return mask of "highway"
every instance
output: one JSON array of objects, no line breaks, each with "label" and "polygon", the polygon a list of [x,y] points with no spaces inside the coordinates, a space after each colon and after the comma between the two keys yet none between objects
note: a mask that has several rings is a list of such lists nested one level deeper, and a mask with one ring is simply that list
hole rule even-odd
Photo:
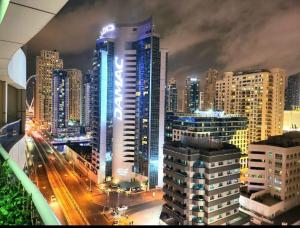
[{"label": "highway", "polygon": [[31,141],[27,142],[27,148],[32,160],[34,167],[31,171],[33,172],[30,175],[31,180],[35,183],[45,198],[48,202],[48,203],[55,213],[59,220],[60,220],[61,224],[66,225],[68,224],[66,218],[60,205],[58,202],[50,202],[50,197],[55,194],[54,193],[48,178],[46,167],[38,151],[38,149],[35,143],[31,139],[33,138],[27,138]]},{"label": "highway", "polygon": [[34,143],[37,150],[39,156],[47,173],[47,178],[52,190],[63,213],[68,225],[85,225],[89,224],[84,216],[81,215],[81,211],[79,210],[77,205],[61,178],[56,169],[53,163],[53,159],[48,158],[52,156],[42,149],[41,144],[42,139],[36,138],[34,136]]},{"label": "highway", "polygon": [[68,162],[66,162],[62,155],[52,149],[48,143],[39,135],[35,134],[33,138],[38,148],[38,150],[45,161],[49,169],[48,172],[48,179],[52,182],[54,192],[59,201],[61,201],[61,205],[68,223],[68,224],[85,225],[83,224],[102,225],[106,225],[107,223],[106,219],[99,213],[102,211],[103,207],[96,204],[93,201],[91,193],[87,190],[87,186],[83,182],[78,176],[74,174],[72,168]]}]

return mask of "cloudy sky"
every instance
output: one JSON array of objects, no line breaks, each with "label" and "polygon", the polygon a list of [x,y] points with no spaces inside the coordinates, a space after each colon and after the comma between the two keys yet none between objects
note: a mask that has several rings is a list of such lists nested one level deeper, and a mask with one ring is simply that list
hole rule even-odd
[{"label": "cloudy sky", "polygon": [[296,0],[69,0],[62,10],[57,14],[49,24],[26,45],[29,75],[35,73],[35,57],[41,49],[58,50],[61,54],[66,68],[79,68],[84,72],[91,67],[91,59],[96,39],[103,25],[114,22],[118,23],[122,22],[127,23],[141,21],[153,15],[156,28],[161,37],[161,47],[169,49],[169,58],[168,77],[174,77],[178,80],[179,88],[183,88],[184,79],[187,75],[200,74],[210,68],[215,68],[221,71],[240,69],[255,65],[266,67],[281,67],[285,69],[288,75],[300,71],[300,1]]}]

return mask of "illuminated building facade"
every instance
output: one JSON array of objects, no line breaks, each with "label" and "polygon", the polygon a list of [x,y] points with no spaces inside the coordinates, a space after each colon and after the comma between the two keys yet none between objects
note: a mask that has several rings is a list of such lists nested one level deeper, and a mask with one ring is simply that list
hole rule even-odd
[{"label": "illuminated building facade", "polygon": [[59,69],[63,68],[63,61],[59,57],[59,53],[56,51],[50,51],[42,50],[40,54],[36,59],[36,78],[35,109],[35,116],[37,123],[46,127],[50,127],[49,126],[52,120],[51,113],[52,115],[52,97],[51,93],[52,75],[54,69]]},{"label": "illuminated building facade", "polygon": [[171,78],[168,82],[168,84],[166,90],[166,111],[171,112],[177,112],[178,108],[177,97],[177,91],[176,82],[175,78]]},{"label": "illuminated building facade", "polygon": [[300,107],[300,73],[298,73],[288,77],[288,84],[285,93],[285,110],[291,110],[297,107]]},{"label": "illuminated building facade", "polygon": [[204,139],[199,139],[192,137],[184,136],[180,142],[169,142],[164,145],[164,186],[163,188],[165,205],[164,203],[160,218],[163,222],[169,225],[222,225],[241,224],[246,223],[241,221],[239,212],[240,180],[239,182],[240,172],[239,160],[241,155],[240,150],[233,145],[225,143],[200,143]]},{"label": "illuminated building facade", "polygon": [[82,107],[83,105],[82,120],[82,124],[85,128],[86,132],[89,132],[91,127],[91,87],[91,71],[89,71],[84,75],[83,84],[83,91],[82,89],[83,97],[83,102]]},{"label": "illuminated building facade", "polygon": [[187,77],[184,91],[184,112],[187,113],[194,113],[200,106],[200,81],[198,77]]},{"label": "illuminated building facade", "polygon": [[53,71],[52,84],[52,120],[51,131],[53,135],[58,136],[62,136],[66,135],[68,127],[69,113],[69,79],[68,74],[66,70],[58,69],[54,69]]},{"label": "illuminated building facade", "polygon": [[[222,112],[203,111],[203,112],[198,111],[194,114],[180,114],[173,116],[169,116],[169,120],[171,117],[171,123],[166,122],[166,126],[170,126],[172,133],[172,141],[180,141],[183,136],[188,136],[206,140],[210,142],[214,141],[228,143],[232,144],[236,146],[241,150],[242,154],[246,154],[249,142],[248,137],[247,118],[236,115],[227,115]],[[247,157],[242,156],[240,161],[241,165],[241,169],[247,167]]]},{"label": "illuminated building facade", "polygon": [[[162,154],[164,119],[164,91],[160,88],[165,88],[167,56],[167,51],[160,49],[159,37],[153,29],[152,18],[140,23],[132,24],[108,25],[102,29],[100,36],[97,40],[93,63],[93,71],[91,79],[92,129],[93,165],[98,177],[98,181],[102,182],[105,178],[111,176],[114,182],[127,181],[138,176],[142,176],[148,178],[148,186],[151,188],[162,183],[162,178],[158,174],[158,168],[162,166]],[[160,128],[163,129],[160,135]]]},{"label": "illuminated building facade", "polygon": [[82,110],[82,99],[81,95],[82,85],[82,73],[80,70],[76,69],[66,69],[68,75],[69,81],[69,119],[71,120],[79,123],[80,121]]},{"label": "illuminated building facade", "polygon": [[282,134],[283,130],[284,97],[285,79],[285,73],[282,69],[276,68],[269,70],[265,69],[253,71],[233,72],[224,72],[224,79],[216,81],[216,86],[215,109],[225,111],[225,113],[234,114],[239,114],[248,117],[249,139],[250,143],[266,139],[270,136]]}]

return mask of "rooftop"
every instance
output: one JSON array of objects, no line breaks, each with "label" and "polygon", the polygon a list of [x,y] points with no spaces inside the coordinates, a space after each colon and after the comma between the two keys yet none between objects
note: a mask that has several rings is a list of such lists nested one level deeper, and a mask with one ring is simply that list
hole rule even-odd
[{"label": "rooftop", "polygon": [[266,206],[271,206],[280,202],[282,201],[280,200],[276,198],[275,198],[268,193],[266,194],[265,194],[256,198],[252,199],[263,204],[268,205]]},{"label": "rooftop", "polygon": [[187,155],[200,154],[208,156],[220,155],[225,154],[232,153],[232,152],[236,153],[240,152],[240,149],[239,149],[235,146],[231,144],[226,143],[208,144],[210,143],[204,144],[198,144],[197,146],[197,142],[191,143],[183,143],[179,141],[170,141],[165,143],[165,148],[174,149],[180,150],[181,152],[187,154]]},{"label": "rooftop", "polygon": [[[215,118],[228,118],[237,117],[241,117],[240,115],[236,114],[227,114],[223,111],[217,111],[212,110],[204,111],[196,110],[195,112],[191,114],[192,113],[176,113],[176,116],[181,117],[197,117],[210,118],[208,117]],[[242,117],[245,119],[246,119],[246,117]]]},{"label": "rooftop", "polygon": [[282,147],[286,148],[300,146],[300,132],[296,131],[292,131],[282,135],[269,137],[267,140],[265,140],[253,143],[254,144],[262,145],[266,145]]},{"label": "rooftop", "polygon": [[256,73],[266,72],[270,73],[271,71],[267,69],[251,69],[247,70],[243,70],[235,71],[234,74],[235,76],[240,75],[242,75]]}]

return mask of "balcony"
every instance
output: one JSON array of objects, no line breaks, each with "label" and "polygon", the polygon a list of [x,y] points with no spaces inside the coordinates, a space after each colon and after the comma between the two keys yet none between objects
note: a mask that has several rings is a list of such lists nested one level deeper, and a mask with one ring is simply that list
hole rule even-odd
[{"label": "balcony", "polygon": [[192,215],[199,217],[204,217],[204,211],[199,209],[193,209],[192,211]]},{"label": "balcony", "polygon": [[0,205],[1,210],[0,213],[0,225],[16,225],[18,224],[23,225],[61,225],[59,221],[38,189],[16,163],[10,157],[0,144],[0,190],[1,194]]},{"label": "balcony", "polygon": [[180,193],[182,192],[176,191],[173,193],[174,198],[179,202],[182,204],[187,204],[188,202],[187,195],[185,194]]},{"label": "balcony", "polygon": [[194,172],[203,173],[205,172],[205,165],[203,161],[196,161],[193,166],[193,170]]},{"label": "balcony", "polygon": [[192,225],[205,225],[203,219],[202,218],[194,217],[192,220]]},{"label": "balcony", "polygon": [[[206,194],[201,194],[203,195],[197,195],[193,196],[192,201],[193,204],[197,206],[204,206],[204,195]],[[202,191],[204,191],[203,189]]]},{"label": "balcony", "polygon": [[170,159],[164,158],[164,161],[163,162],[167,165],[174,168],[174,169],[178,169],[184,171],[188,171],[188,167],[186,163],[182,162],[179,160]]},{"label": "balcony", "polygon": [[199,174],[195,174],[193,177],[193,182],[196,184],[204,184],[205,183],[205,179],[204,175]]},{"label": "balcony", "polygon": [[173,201],[173,205],[174,209],[180,213],[182,215],[186,214],[187,210],[187,209],[186,205],[182,205],[181,203],[177,201]]},{"label": "balcony", "polygon": [[205,172],[205,168],[203,167],[193,167],[193,171],[199,173],[204,173]]},{"label": "balcony", "polygon": [[175,171],[174,170],[173,175],[176,179],[179,179],[185,182],[187,182],[189,178],[187,175],[187,173],[183,172],[185,173],[181,172],[177,172]]},{"label": "balcony", "polygon": [[20,134],[21,130],[21,121],[19,118],[19,120],[9,123],[5,125],[0,128],[0,142],[4,149],[8,151],[10,150],[10,149],[23,135]]}]

